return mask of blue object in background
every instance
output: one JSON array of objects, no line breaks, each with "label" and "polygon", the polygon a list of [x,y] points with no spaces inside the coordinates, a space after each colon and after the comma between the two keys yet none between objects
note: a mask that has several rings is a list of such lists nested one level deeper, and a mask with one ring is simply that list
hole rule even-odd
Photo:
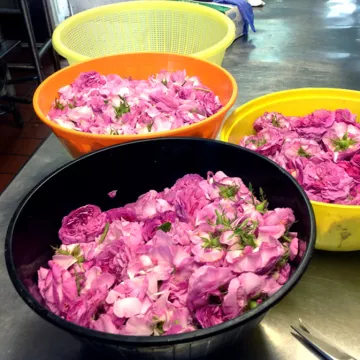
[{"label": "blue object in background", "polygon": [[248,34],[249,25],[253,31],[253,32],[257,32],[256,31],[254,24],[254,15],[252,7],[246,0],[213,0],[213,2],[221,4],[228,4],[237,6],[240,13],[243,19],[244,23],[243,33],[244,35]]}]

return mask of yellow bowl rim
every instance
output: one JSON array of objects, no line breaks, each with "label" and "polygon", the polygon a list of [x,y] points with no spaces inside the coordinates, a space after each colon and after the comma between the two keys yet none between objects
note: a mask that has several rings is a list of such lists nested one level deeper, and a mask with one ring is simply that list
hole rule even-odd
[{"label": "yellow bowl rim", "polygon": [[[227,49],[235,39],[235,26],[232,20],[223,14],[214,9],[199,4],[173,1],[165,1],[158,0],[154,1],[132,1],[106,5],[101,6],[83,11],[70,17],[59,24],[53,32],[52,41],[55,50],[61,55],[67,59],[78,59],[78,61],[84,61],[92,58],[79,54],[65,46],[63,44],[61,40],[62,33],[68,26],[85,20],[90,16],[96,17],[96,15],[113,14],[115,10],[134,10],[134,5],[143,9],[154,9],[158,8],[167,9],[191,9],[204,14],[210,15],[215,18],[220,19],[227,25],[227,32],[224,38],[222,39],[216,44],[206,49],[190,55],[194,57],[205,58],[209,58]],[[131,52],[125,52],[123,54],[133,53]]]},{"label": "yellow bowl rim", "polygon": [[[320,93],[327,93],[335,95],[339,95],[339,93],[346,95],[352,95],[358,97],[360,102],[360,91],[354,90],[345,89],[337,88],[297,88],[295,89],[285,90],[272,93],[261,96],[249,101],[235,109],[225,121],[222,128],[220,132],[220,140],[225,142],[229,142],[228,140],[231,129],[233,124],[241,122],[242,121],[236,119],[239,115],[247,110],[247,109],[257,107],[258,104],[261,103],[263,108],[264,102],[278,98],[284,95],[293,95],[310,94],[315,92]],[[312,204],[317,206],[328,207],[332,209],[345,210],[360,210],[360,205],[354,205],[332,204],[316,201],[310,200]]]}]

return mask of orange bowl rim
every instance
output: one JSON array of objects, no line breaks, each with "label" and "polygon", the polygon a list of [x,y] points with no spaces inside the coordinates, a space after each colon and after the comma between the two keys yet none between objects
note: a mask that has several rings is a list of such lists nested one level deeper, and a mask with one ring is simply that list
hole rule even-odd
[{"label": "orange bowl rim", "polygon": [[[33,98],[33,106],[37,115],[44,123],[50,127],[68,134],[78,136],[89,139],[113,140],[117,138],[127,141],[138,140],[164,135],[173,136],[179,135],[184,129],[196,129],[204,125],[213,121],[215,117],[221,116],[225,116],[227,112],[235,102],[238,92],[238,87],[233,75],[225,69],[218,65],[205,60],[190,56],[172,53],[137,52],[132,53],[115,54],[92,59],[79,63],[71,65],[54,73],[42,82],[35,91]],[[97,62],[103,58],[136,56],[140,56],[143,55],[169,56],[181,58],[192,61],[204,63],[218,69],[225,74],[232,84],[232,94],[229,100],[218,112],[211,116],[194,124],[170,130],[145,134],[119,135],[97,134],[83,132],[66,128],[61,126],[46,117],[48,116],[43,113],[38,104],[38,100],[41,92],[44,86],[55,78],[59,76],[70,68],[81,67],[84,63]]]}]

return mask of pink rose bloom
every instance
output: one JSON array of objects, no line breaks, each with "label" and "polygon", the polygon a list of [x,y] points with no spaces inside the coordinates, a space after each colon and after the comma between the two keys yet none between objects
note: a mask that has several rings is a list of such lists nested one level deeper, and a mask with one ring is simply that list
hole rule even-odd
[{"label": "pink rose bloom", "polygon": [[106,211],[107,216],[110,221],[119,220],[121,219],[132,222],[137,220],[137,217],[135,212],[133,209],[129,208],[119,207],[121,208],[116,208]]},{"label": "pink rose bloom", "polygon": [[263,276],[264,285],[262,290],[264,294],[265,294],[270,297],[271,296],[277,292],[282,286],[282,285],[278,283],[276,279],[271,275],[267,275],[269,276]]},{"label": "pink rose bloom", "polygon": [[199,262],[200,263],[216,263],[223,259],[225,255],[225,251],[223,249],[219,248],[204,248],[204,244],[202,243],[203,244],[198,244],[192,247],[192,252],[195,256],[195,261]]},{"label": "pink rose bloom", "polygon": [[94,320],[90,322],[90,328],[94,330],[95,330],[112,334],[118,334],[120,333],[118,329],[115,324],[114,324],[111,316],[107,314],[103,314],[96,320]]},{"label": "pink rose bloom", "polygon": [[302,117],[293,118],[290,120],[291,124],[291,128],[296,131],[299,135],[301,137],[314,140],[319,141],[325,133],[333,124],[335,120],[335,113],[331,111],[323,110],[315,110],[312,114]]},{"label": "pink rose bloom", "polygon": [[232,279],[229,285],[227,294],[225,295],[223,305],[222,307],[225,314],[227,320],[232,319],[240,315],[243,311],[247,305],[249,300],[261,294],[264,285],[264,281],[262,277],[250,272],[248,273],[244,273],[236,278]]},{"label": "pink rose bloom", "polygon": [[76,299],[75,303],[72,303],[67,312],[65,318],[66,320],[77,324],[81,326],[88,327],[90,326],[90,322],[92,318],[97,312],[99,307],[105,300],[107,293],[107,287],[100,287],[98,288],[89,290]]},{"label": "pink rose bloom", "polygon": [[224,322],[223,315],[223,313],[221,307],[216,305],[206,305],[206,306],[196,309],[195,313],[195,317],[197,321],[198,321],[202,328],[206,328],[217,325],[223,322]]},{"label": "pink rose bloom", "polygon": [[289,253],[290,251],[289,257],[291,261],[296,260],[294,259],[298,256],[299,250],[299,240],[296,236],[291,242],[289,248]]},{"label": "pink rose bloom", "polygon": [[[262,242],[257,252],[249,246],[246,247],[243,252],[241,252],[237,258],[233,259],[229,266],[233,272],[240,274],[246,272],[253,272],[257,274],[261,274],[269,272],[282,257],[284,254],[284,250],[281,244],[275,239],[273,245],[266,242]],[[229,262],[228,258],[225,259]]]},{"label": "pink rose bloom", "polygon": [[38,284],[40,293],[49,309],[57,315],[62,316],[66,313],[68,306],[74,302],[78,297],[77,288],[75,278],[72,277],[69,271],[61,267],[52,261],[49,261],[49,265],[50,269],[40,268],[38,272]]},{"label": "pink rose bloom", "polygon": [[76,79],[72,85],[76,91],[82,91],[86,89],[91,89],[98,88],[106,83],[106,78],[98,73],[94,71],[91,72],[81,73],[77,79]]},{"label": "pink rose bloom", "polygon": [[278,273],[278,276],[277,281],[280,285],[284,285],[288,280],[291,274],[291,267],[289,263],[286,263],[280,270]]},{"label": "pink rose bloom", "polygon": [[350,162],[351,162],[351,164],[360,168],[360,153],[356,153],[352,158]]},{"label": "pink rose bloom", "polygon": [[[159,193],[153,190],[143,195],[134,203],[102,213],[98,207],[90,205],[75,210],[64,218],[60,232],[63,242],[49,262],[49,269],[40,268],[38,272],[38,296],[56,314],[69,321],[94,330],[129,336],[157,336],[183,333],[216,325],[233,318],[255,307],[278,290],[291,276],[291,261],[297,261],[305,254],[306,244],[297,238],[297,233],[289,231],[295,219],[292,209],[282,208],[271,210],[257,208],[261,202],[253,196],[240,178],[230,177],[220,171],[214,173],[209,172],[206,180],[197,175],[189,175],[178,180],[174,186]],[[325,163],[318,153],[310,159],[300,156],[288,161],[298,166],[303,181],[307,180],[305,168],[311,162],[318,170]],[[352,180],[348,196],[340,201],[350,204],[360,202],[360,186]],[[336,182],[321,178],[326,186],[316,184],[323,191],[329,191],[329,183],[334,186]],[[357,167],[358,159],[355,154],[349,162],[341,162],[350,167]],[[171,107],[174,103],[157,96],[162,107]],[[115,76],[109,80],[122,92],[126,93]],[[319,192],[318,187],[314,186],[307,191]],[[167,87],[162,82],[158,81],[156,86]],[[182,77],[180,72],[174,82]],[[144,90],[143,96],[151,96]],[[348,176],[343,168],[337,167]]]},{"label": "pink rose bloom", "polygon": [[204,265],[195,271],[191,276],[189,280],[188,296],[187,301],[187,305],[188,309],[192,312],[201,307],[208,305],[210,296],[217,297],[222,296],[219,290],[222,286],[226,286],[234,276],[229,268],[220,267],[220,268]]},{"label": "pink rose bloom", "polygon": [[350,192],[350,196],[346,199],[341,202],[342,204],[349,205],[360,205],[360,184],[357,184],[353,186]]},{"label": "pink rose bloom", "polygon": [[297,157],[309,158],[319,153],[323,152],[320,146],[316,141],[311,139],[309,140],[305,138],[297,138],[299,139],[294,139],[290,141],[285,141],[283,146],[281,152],[287,159],[291,160]]},{"label": "pink rose bloom", "polygon": [[276,208],[276,209],[266,212],[263,216],[264,226],[275,226],[281,224],[288,228],[295,222],[295,217],[293,213],[293,210],[289,208]]},{"label": "pink rose bloom", "polygon": [[169,230],[165,229],[167,228],[166,225],[163,231],[170,231],[171,229],[171,224],[175,222],[176,218],[176,213],[172,211],[167,211],[150,218],[146,219],[143,226],[142,231],[143,236],[145,240],[146,241],[150,240],[155,234],[159,229],[160,226],[164,224],[169,223]]},{"label": "pink rose bloom", "polygon": [[92,205],[87,205],[72,211],[69,215],[65,216],[62,221],[62,226],[59,232],[59,237],[63,244],[81,243],[94,241],[96,237],[100,235],[104,230],[107,220],[106,213],[102,213],[99,207]]},{"label": "pink rose bloom", "polygon": [[356,127],[356,115],[351,113],[348,109],[339,109],[335,111],[335,121],[338,122],[343,122],[349,124],[354,124]]},{"label": "pink rose bloom", "polygon": [[228,199],[234,201],[245,201],[250,200],[250,192],[241,179],[237,177],[229,177],[221,171],[215,172],[217,173],[208,172],[207,179],[199,183],[200,188],[202,189],[205,194],[206,198],[213,201],[215,200]]},{"label": "pink rose bloom", "polygon": [[271,113],[266,112],[263,116],[259,117],[254,123],[253,126],[255,131],[258,132],[262,131],[264,129],[271,128],[275,128],[279,130],[289,130],[290,128],[290,124],[289,119],[282,114],[281,113],[273,112],[269,112]]},{"label": "pink rose bloom", "polygon": [[346,160],[350,158],[355,153],[360,150],[360,128],[353,125],[341,122],[336,122],[326,133],[323,138],[323,142],[326,147],[327,151],[333,155],[333,161],[336,162],[342,160]]},{"label": "pink rose bloom", "polygon": [[316,164],[309,162],[304,169],[303,187],[307,192],[311,200],[324,199],[321,201],[334,202],[341,201],[349,196],[350,191],[353,180],[346,172],[344,169],[330,161],[329,161],[318,164]]},{"label": "pink rose bloom", "polygon": [[356,166],[353,162],[345,161],[339,161],[337,164],[346,171],[347,174],[353,179],[355,183],[360,184],[360,167]]},{"label": "pink rose bloom", "polygon": [[117,278],[121,279],[126,275],[126,271],[128,263],[131,257],[130,249],[125,245],[124,239],[118,239],[120,240],[115,240],[106,245],[96,258],[96,265],[100,267],[104,271],[114,274]]},{"label": "pink rose bloom", "polygon": [[265,156],[275,155],[274,154],[281,149],[284,139],[283,134],[278,130],[270,128],[263,130],[256,135],[246,136],[241,140],[239,145],[249,149],[257,152]]},{"label": "pink rose bloom", "polygon": [[173,203],[176,209],[176,212],[181,221],[193,222],[195,212],[204,208],[209,202],[201,188],[197,185],[187,187],[176,191],[175,197],[174,198]]},{"label": "pink rose bloom", "polygon": [[174,191],[175,191],[187,188],[188,187],[192,187],[197,185],[202,181],[204,180],[200,175],[196,174],[188,174],[184,176],[176,181],[175,185],[170,189]]},{"label": "pink rose bloom", "polygon": [[134,211],[139,221],[142,221],[157,214],[162,213],[168,211],[174,211],[174,207],[167,202],[166,200],[159,198],[159,194],[156,191],[152,190],[147,193],[139,197],[135,203],[126,205],[125,208],[130,209]]}]

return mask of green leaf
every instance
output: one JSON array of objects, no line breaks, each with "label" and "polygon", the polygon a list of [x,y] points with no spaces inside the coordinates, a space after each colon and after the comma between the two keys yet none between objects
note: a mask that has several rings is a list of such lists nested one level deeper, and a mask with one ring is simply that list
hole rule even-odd
[{"label": "green leaf", "polygon": [[109,229],[109,225],[111,224],[107,223],[106,224],[104,230],[100,238],[98,243],[101,244],[105,239]]},{"label": "green leaf", "polygon": [[260,186],[259,190],[260,196],[260,200],[263,202],[266,198],[265,194],[262,188]]},{"label": "green leaf", "polygon": [[259,139],[249,139],[246,141],[246,145],[250,145],[248,144],[250,143],[256,146],[257,148],[263,146],[267,143],[267,140],[265,138],[261,138]]},{"label": "green leaf", "polygon": [[251,198],[251,202],[255,207],[256,205],[256,203],[255,198],[253,194],[253,187],[251,183],[250,182],[248,187],[250,194]]},{"label": "green leaf", "polygon": [[193,90],[196,90],[206,92],[212,92],[208,89],[199,87],[194,87]]},{"label": "green leaf", "polygon": [[171,229],[172,224],[170,222],[166,222],[164,223],[158,227],[158,230],[161,230],[166,233],[167,231],[168,233]]},{"label": "green leaf", "polygon": [[164,328],[163,330],[164,321],[160,320],[157,316],[154,316],[152,319],[153,323],[152,327],[155,333],[155,334],[160,335],[164,334]]},{"label": "green leaf", "polygon": [[297,154],[302,157],[309,158],[311,157],[311,155],[305,151],[301,146],[298,150]]},{"label": "green leaf", "polygon": [[209,236],[209,238],[201,237],[201,238],[203,241],[202,247],[205,248],[215,248],[222,249],[222,247],[220,243],[220,237],[210,233]]},{"label": "green leaf", "polygon": [[273,126],[278,127],[280,127],[280,123],[278,119],[276,114],[273,114],[271,122]]},{"label": "green leaf", "polygon": [[148,132],[151,132],[153,124],[154,123],[149,123],[148,125],[147,123],[147,128]]},{"label": "green leaf", "polygon": [[253,192],[253,187],[251,183],[250,182],[248,188],[250,192]]},{"label": "green leaf", "polygon": [[71,253],[67,250],[61,249],[59,246],[59,248],[52,246],[51,247],[55,252],[56,254],[63,255],[71,255]]},{"label": "green leaf", "polygon": [[74,268],[75,276],[75,280],[77,291],[78,296],[80,296],[81,290],[82,290],[81,285],[81,283],[84,278],[84,276],[78,273],[75,267]]},{"label": "green leaf", "polygon": [[255,237],[254,233],[258,225],[258,222],[254,221],[249,220],[251,219],[247,219],[237,227],[234,231],[233,236],[237,236],[239,238],[241,246],[250,246],[254,248],[257,246],[255,241]]},{"label": "green leaf", "polygon": [[264,201],[259,204],[258,204],[255,206],[256,210],[263,214],[264,213],[266,212],[268,207],[268,203],[267,200],[264,200]]},{"label": "green leaf", "polygon": [[239,190],[239,186],[235,185],[231,185],[227,186],[219,186],[220,190],[219,193],[222,198],[227,199],[234,199],[235,195],[237,194]]},{"label": "green leaf", "polygon": [[337,152],[345,151],[346,150],[351,146],[357,144],[357,141],[348,138],[348,132],[346,132],[343,136],[342,138],[334,139],[332,141],[333,146],[335,146],[335,147],[334,151]]},{"label": "green leaf", "polygon": [[61,103],[58,98],[55,98],[55,103],[54,108],[61,110],[64,110],[65,106],[62,104]]},{"label": "green leaf", "polygon": [[109,102],[109,100],[105,99],[104,101],[105,102],[103,103],[107,105]]},{"label": "green leaf", "polygon": [[78,245],[72,250],[71,255],[75,257],[79,256],[81,254],[81,250],[80,245]]},{"label": "green leaf", "polygon": [[230,219],[227,218],[224,214],[220,214],[218,210],[215,209],[216,219],[215,225],[222,225],[227,229],[231,228],[231,223]]},{"label": "green leaf", "polygon": [[117,129],[112,129],[111,127],[110,131],[110,135],[119,135],[119,133]]},{"label": "green leaf", "polygon": [[118,106],[113,106],[115,113],[115,115],[117,119],[121,117],[124,114],[130,112],[130,107],[125,98],[124,98],[119,95],[119,97],[121,100],[120,105]]},{"label": "green leaf", "polygon": [[76,99],[74,96],[73,101],[73,103],[68,103],[68,107],[71,109],[75,108],[77,105]]},{"label": "green leaf", "polygon": [[168,83],[166,79],[165,78],[161,81],[162,83],[162,84],[166,86]]},{"label": "green leaf", "polygon": [[286,241],[286,242],[290,242],[293,240],[291,239],[285,234],[282,236],[282,239]]}]

